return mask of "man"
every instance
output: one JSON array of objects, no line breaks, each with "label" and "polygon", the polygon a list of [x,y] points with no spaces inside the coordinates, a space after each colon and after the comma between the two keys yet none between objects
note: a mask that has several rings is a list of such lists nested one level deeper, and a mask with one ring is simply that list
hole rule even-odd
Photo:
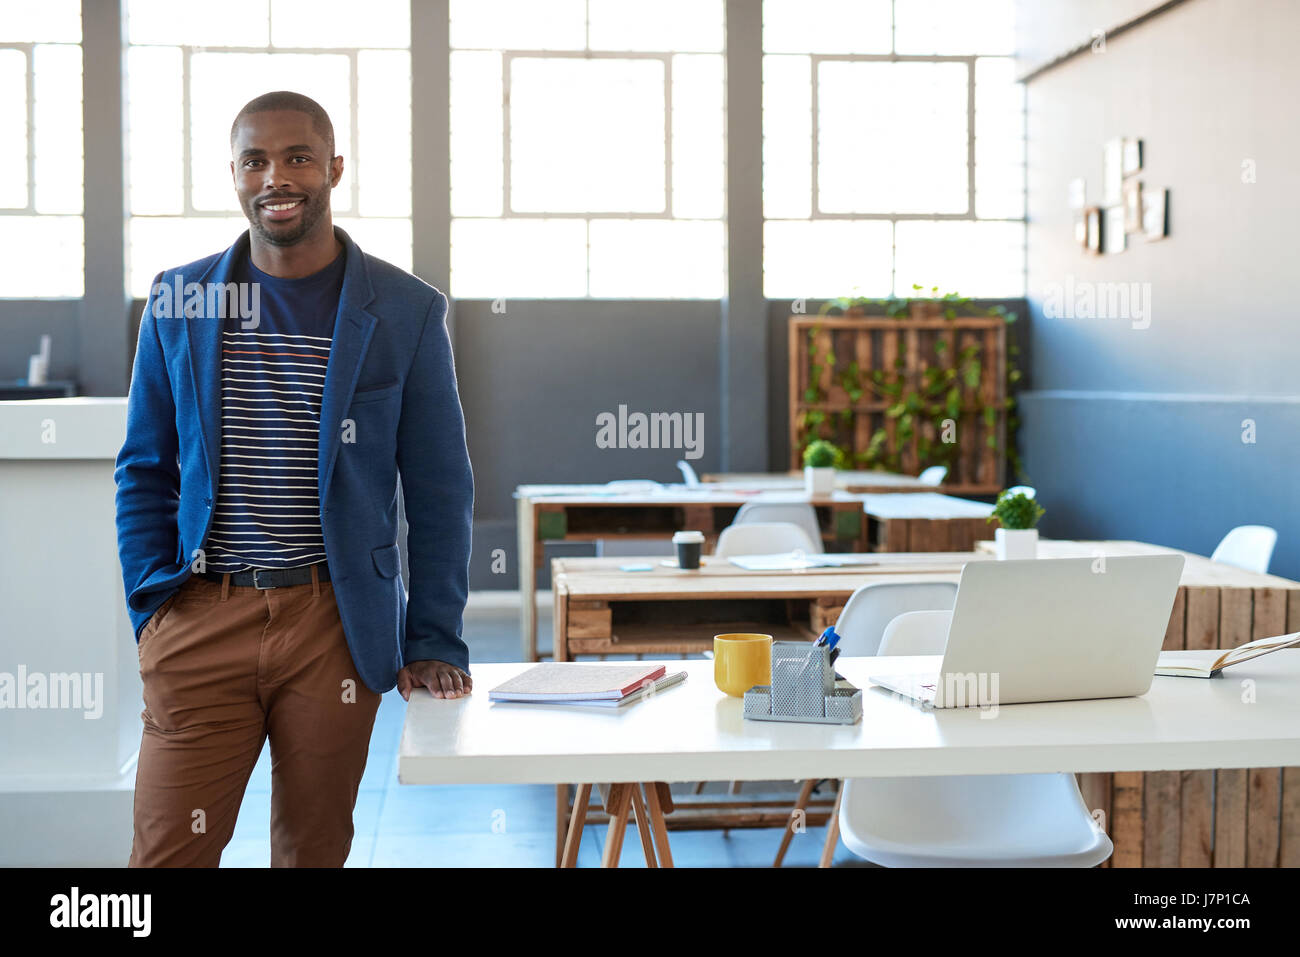
[{"label": "man", "polygon": [[[254,99],[238,113],[231,130],[233,183],[250,228],[225,252],[158,274],[143,315],[129,394],[126,439],[116,463],[118,541],[129,612],[137,637],[145,706],[135,796],[132,866],[216,866],[231,835],[249,775],[268,736],[272,750],[272,866],[342,866],[350,851],[353,811],[380,695],[396,685],[405,700],[417,686],[447,700],[471,693],[467,647],[460,634],[468,577],[473,487],[441,291],[363,251],[331,221],[330,194],[344,172],[329,118],[316,102],[301,94],[275,91]],[[409,600],[402,587],[396,529],[399,474],[409,526]]]}]

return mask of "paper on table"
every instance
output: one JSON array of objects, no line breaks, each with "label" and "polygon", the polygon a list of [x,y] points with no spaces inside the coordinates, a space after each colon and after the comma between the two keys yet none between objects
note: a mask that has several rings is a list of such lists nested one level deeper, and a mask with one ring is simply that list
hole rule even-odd
[{"label": "paper on table", "polygon": [[791,570],[806,568],[857,566],[878,564],[873,555],[866,553],[810,553],[797,556],[793,553],[775,553],[771,554],[735,556],[728,559],[730,563],[745,570],[758,571]]},{"label": "paper on table", "polygon": [[1161,652],[1155,671],[1156,675],[1210,677],[1224,668],[1291,646],[1300,645],[1300,632],[1254,640],[1227,651],[1211,650],[1186,650]]}]

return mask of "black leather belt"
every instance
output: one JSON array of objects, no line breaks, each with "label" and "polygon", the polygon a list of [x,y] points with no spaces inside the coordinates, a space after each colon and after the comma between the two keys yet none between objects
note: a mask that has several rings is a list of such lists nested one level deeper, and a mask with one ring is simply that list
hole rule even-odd
[{"label": "black leather belt", "polygon": [[[281,569],[254,569],[241,572],[229,573],[231,585],[243,587],[253,587],[263,590],[312,583],[312,569],[316,568],[317,580],[322,582],[330,580],[327,562],[321,562],[311,565]],[[220,582],[226,573],[214,572],[205,572],[200,575],[209,580]]]}]

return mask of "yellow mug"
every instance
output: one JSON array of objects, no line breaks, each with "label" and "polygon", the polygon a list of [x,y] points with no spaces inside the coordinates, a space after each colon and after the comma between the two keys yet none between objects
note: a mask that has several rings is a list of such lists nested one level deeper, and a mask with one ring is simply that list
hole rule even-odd
[{"label": "yellow mug", "polygon": [[770,685],[771,653],[772,635],[732,633],[714,636],[715,685],[729,696],[742,697],[753,685]]}]

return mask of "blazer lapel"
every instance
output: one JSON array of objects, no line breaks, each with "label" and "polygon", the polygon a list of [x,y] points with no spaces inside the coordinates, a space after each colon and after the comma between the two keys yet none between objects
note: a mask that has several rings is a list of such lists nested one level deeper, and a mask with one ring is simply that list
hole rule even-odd
[{"label": "blazer lapel", "polygon": [[206,294],[207,284],[232,282],[234,266],[249,248],[249,234],[246,230],[227,251],[200,277],[182,276],[184,283],[197,282],[205,292],[197,315],[186,317],[185,326],[187,333],[191,378],[195,392],[194,397],[208,465],[211,498],[215,501],[218,489],[221,436],[222,341],[223,317],[207,315],[208,298]]},{"label": "blazer lapel", "polygon": [[349,408],[360,370],[377,319],[364,308],[375,298],[361,250],[344,230],[336,226],[334,231],[346,249],[346,264],[338,311],[336,316],[322,399],[318,451],[318,486],[320,503],[323,508],[341,438],[340,431],[345,411]]}]

